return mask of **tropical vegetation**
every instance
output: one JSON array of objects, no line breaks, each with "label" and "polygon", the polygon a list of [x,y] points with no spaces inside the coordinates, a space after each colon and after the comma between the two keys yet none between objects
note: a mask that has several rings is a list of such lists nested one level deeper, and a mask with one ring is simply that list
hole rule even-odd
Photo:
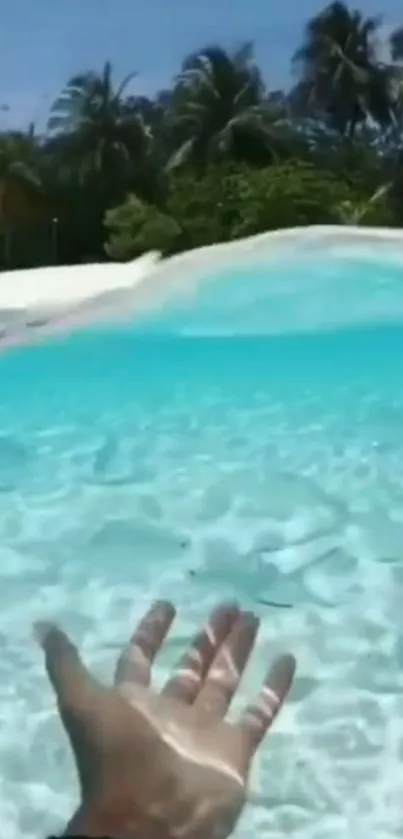
[{"label": "tropical vegetation", "polygon": [[380,19],[371,18],[341,2],[333,2],[306,24],[301,45],[292,58],[293,84],[289,90],[271,90],[255,60],[252,44],[245,44],[231,52],[218,45],[209,45],[186,57],[170,88],[151,96],[132,95],[132,76],[118,81],[108,60],[99,70],[83,72],[70,79],[51,108],[45,135],[38,133],[32,125],[25,131],[9,130],[0,132],[0,268],[113,259],[125,261],[153,248],[166,254],[277,228],[310,224],[403,225],[403,26],[384,41]]}]

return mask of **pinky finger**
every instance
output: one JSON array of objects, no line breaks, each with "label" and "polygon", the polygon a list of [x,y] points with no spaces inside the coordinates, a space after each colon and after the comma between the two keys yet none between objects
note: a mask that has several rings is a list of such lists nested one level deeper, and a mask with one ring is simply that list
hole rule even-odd
[{"label": "pinky finger", "polygon": [[262,689],[254,701],[247,706],[237,725],[239,731],[246,746],[247,758],[250,759],[256,751],[280,710],[290,689],[294,676],[296,665],[295,659],[290,655],[285,655],[275,661],[269,672]]}]

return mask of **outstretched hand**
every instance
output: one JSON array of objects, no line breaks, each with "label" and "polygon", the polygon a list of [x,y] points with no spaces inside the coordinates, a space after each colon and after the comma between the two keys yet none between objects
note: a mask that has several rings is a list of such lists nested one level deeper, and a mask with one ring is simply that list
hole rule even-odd
[{"label": "outstretched hand", "polygon": [[290,655],[278,659],[269,672],[260,693],[234,724],[224,719],[255,642],[259,621],[252,613],[240,611],[236,606],[221,605],[212,613],[205,628],[198,634],[161,692],[157,693],[150,685],[152,663],[166,636],[175,615],[175,608],[169,602],[156,602],[141,621],[117,664],[113,689],[99,684],[83,664],[76,648],[61,630],[50,624],[37,624],[36,633],[45,653],[47,671],[57,697],[59,712],[73,750],[81,789],[81,805],[65,831],[67,835],[106,836],[130,839],[225,839],[233,830],[244,806],[249,772],[253,756],[283,703],[292,682],[296,662]]}]

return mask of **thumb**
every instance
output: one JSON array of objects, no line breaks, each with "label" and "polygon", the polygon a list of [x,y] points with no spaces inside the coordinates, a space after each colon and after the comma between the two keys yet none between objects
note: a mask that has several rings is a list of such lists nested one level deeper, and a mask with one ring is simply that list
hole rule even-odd
[{"label": "thumb", "polygon": [[65,633],[53,624],[45,622],[36,622],[34,626],[34,636],[45,653],[45,664],[48,676],[56,695],[60,708],[69,711],[76,711],[84,709],[88,704],[90,694],[95,685],[95,681],[87,670],[80,657],[78,650]]}]

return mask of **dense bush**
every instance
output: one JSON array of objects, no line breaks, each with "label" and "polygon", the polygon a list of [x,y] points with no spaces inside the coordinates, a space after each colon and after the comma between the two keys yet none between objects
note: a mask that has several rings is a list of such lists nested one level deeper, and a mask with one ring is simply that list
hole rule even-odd
[{"label": "dense bush", "polygon": [[148,250],[158,250],[164,253],[230,240],[280,228],[318,224],[380,224],[389,222],[385,191],[366,197],[353,186],[329,172],[315,168],[311,163],[292,162],[259,170],[248,168],[211,167],[201,178],[178,176],[173,180],[163,212],[158,208],[131,196],[121,206],[107,213],[106,226],[110,232],[106,250],[112,258],[123,260],[132,258]]},{"label": "dense bush", "polygon": [[139,256],[144,252],[157,250],[164,254],[168,254],[175,251],[176,245],[180,238],[181,230],[174,218],[133,195],[129,195],[123,204],[114,209],[110,210],[106,213],[106,227],[111,231],[109,239],[105,246],[106,253],[113,259],[121,261],[130,260]]}]

